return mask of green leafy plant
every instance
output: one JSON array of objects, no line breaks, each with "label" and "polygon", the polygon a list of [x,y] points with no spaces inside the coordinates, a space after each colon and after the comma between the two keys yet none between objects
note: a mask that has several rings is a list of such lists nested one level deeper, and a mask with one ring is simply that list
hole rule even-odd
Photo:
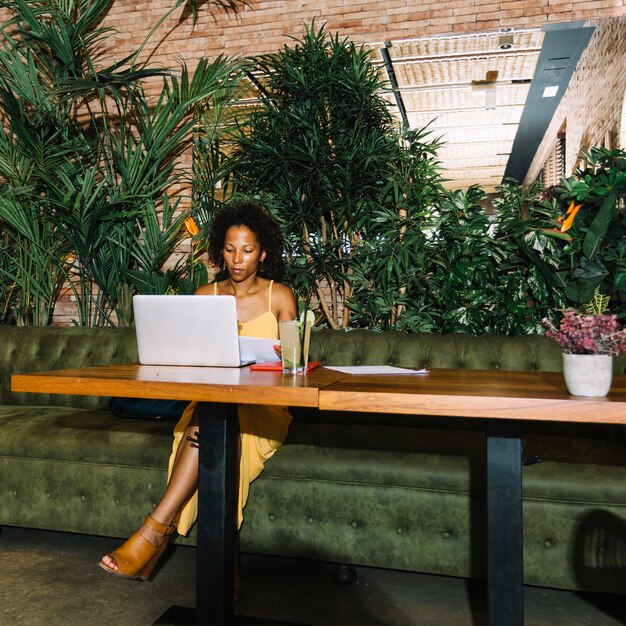
[{"label": "green leafy plant", "polygon": [[455,190],[441,196],[436,221],[426,241],[425,265],[427,273],[423,280],[427,290],[425,303],[440,332],[492,333],[514,335],[542,332],[541,318],[565,301],[558,291],[552,289],[549,280],[552,276],[550,268],[559,267],[560,251],[554,239],[536,229],[557,210],[547,208],[543,201],[544,189],[540,182],[526,187],[510,181],[499,187],[493,200],[494,210],[490,215],[485,209],[486,196],[480,187],[473,186],[465,190]]},{"label": "green leafy plant", "polygon": [[408,331],[429,331],[437,328],[436,312],[428,296],[428,283],[431,277],[430,273],[431,235],[435,227],[436,209],[445,193],[441,185],[441,174],[436,154],[440,144],[426,129],[403,132],[399,138],[399,149],[390,165],[389,179],[382,182],[378,205],[368,219],[367,236],[363,238],[353,257],[353,271],[349,278],[352,288],[351,298],[345,305],[352,311],[351,326],[384,330],[393,329]]},{"label": "green leafy plant", "polygon": [[494,274],[497,294],[494,304],[492,323],[495,332],[511,335],[542,332],[541,320],[554,310],[565,305],[565,298],[554,278],[554,272],[562,264],[562,256],[558,241],[541,230],[542,224],[558,215],[558,209],[545,200],[546,192],[540,180],[528,186],[521,185],[512,179],[497,188],[497,194],[493,202],[495,211],[493,226],[494,245],[492,251],[495,256],[496,270]]},{"label": "green leafy plant", "polygon": [[545,229],[545,232],[564,239],[562,265],[555,273],[555,280],[570,302],[580,305],[590,300],[597,289],[609,295],[616,309],[623,314],[626,303],[626,218],[624,211],[626,196],[626,151],[593,148],[582,154],[583,165],[570,177],[564,180],[553,191],[563,215],[557,224]]},{"label": "green leafy plant", "polygon": [[[48,324],[60,290],[66,284],[74,291],[80,325],[130,324],[130,294],[152,273],[169,277],[167,285],[184,284],[185,262],[164,268],[183,235],[185,195],[177,190],[188,185],[189,177],[180,162],[191,141],[196,125],[195,114],[210,101],[216,105],[243,81],[243,64],[221,57],[210,62],[202,58],[192,74],[183,62],[178,71],[138,63],[139,54],[154,31],[173,11],[184,5],[194,17],[201,5],[220,5],[233,10],[239,2],[177,2],[157,23],[137,51],[120,61],[108,62],[106,42],[111,30],[100,25],[111,0],[40,1],[17,0],[0,4],[12,12],[12,18],[2,26],[0,53],[0,105],[7,122],[0,130],[0,222],[6,230],[8,247],[24,252],[16,266],[1,265],[4,294],[10,293],[18,322]],[[147,80],[162,79],[162,90],[156,100],[148,99],[143,85]]]},{"label": "green leafy plant", "polygon": [[484,212],[485,193],[477,187],[446,193],[436,153],[441,143],[427,129],[399,133],[392,124],[386,102],[379,95],[385,87],[365,51],[311,24],[304,37],[277,53],[258,59],[252,67],[263,88],[260,107],[252,114],[250,126],[242,130],[237,155],[237,192],[259,197],[280,221],[287,238],[289,280],[301,294],[315,293],[319,315],[329,326],[472,333],[501,332],[512,334],[541,331],[541,316],[559,300],[549,282],[558,268],[558,247],[552,238],[537,231],[548,217],[556,217],[557,209],[550,210],[541,204],[539,184],[527,189],[513,184],[503,187],[495,221]]},{"label": "green leafy plant", "polygon": [[466,332],[479,334],[490,330],[494,299],[497,295],[493,257],[494,242],[489,232],[489,220],[481,204],[486,194],[479,188],[474,186],[467,189],[450,192],[440,203],[438,219],[434,230],[429,260],[432,270],[428,283],[429,297],[433,303],[440,321],[439,326],[443,332]]},{"label": "green leafy plant", "polygon": [[286,236],[288,279],[299,293],[315,293],[319,313],[332,328],[347,327],[350,321],[350,313],[346,306],[352,295],[355,251],[369,235],[369,228],[379,208],[382,182],[391,179],[399,147],[386,102],[380,95],[381,80],[366,51],[352,43],[311,24],[302,39],[276,53],[254,60],[253,71],[262,78],[263,92],[260,106],[253,112],[250,127],[240,134],[237,156],[238,192],[259,197],[278,220]]}]

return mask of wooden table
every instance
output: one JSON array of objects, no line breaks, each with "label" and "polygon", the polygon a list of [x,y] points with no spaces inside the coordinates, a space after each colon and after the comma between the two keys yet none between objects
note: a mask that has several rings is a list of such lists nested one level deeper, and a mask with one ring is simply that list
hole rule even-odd
[{"label": "wooden table", "polygon": [[520,422],[534,420],[626,424],[626,375],[615,376],[609,397],[587,398],[570,396],[565,388],[562,374],[549,372],[516,372],[496,370],[452,370],[438,369],[423,375],[382,376],[351,376],[324,388],[319,393],[320,410],[353,411],[451,416],[487,419],[487,576],[488,618],[490,626],[523,626],[523,620],[522,453],[520,438]]},{"label": "wooden table", "polygon": [[348,376],[321,368],[305,376],[285,377],[275,372],[252,372],[248,369],[161,367],[122,365],[12,376],[13,391],[194,400],[199,401],[200,435],[198,549],[196,595],[196,621],[203,624],[233,624],[233,579],[238,420],[235,404],[268,404],[315,407],[325,410],[401,413],[415,415],[437,415],[487,419],[488,578],[487,582],[489,623],[493,626],[523,625],[521,465],[520,421],[532,420],[626,423],[626,376],[616,376],[610,395],[605,398],[578,398],[567,395],[561,373],[484,370],[433,370],[425,375]]},{"label": "wooden table", "polygon": [[197,536],[196,601],[195,619],[197,624],[226,625],[234,624],[233,605],[234,551],[236,528],[236,482],[238,459],[237,439],[239,432],[237,404],[260,404],[317,407],[319,389],[340,379],[343,375],[327,370],[317,370],[305,376],[284,376],[279,372],[253,372],[248,369],[117,365],[12,376],[12,391],[183,400],[198,401],[200,429],[198,484],[199,491]]}]

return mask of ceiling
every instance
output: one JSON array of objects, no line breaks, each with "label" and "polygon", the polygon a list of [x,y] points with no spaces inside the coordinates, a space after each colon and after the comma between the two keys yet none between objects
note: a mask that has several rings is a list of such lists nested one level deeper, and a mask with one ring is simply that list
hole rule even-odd
[{"label": "ceiling", "polygon": [[415,130],[429,125],[433,138],[440,138],[443,144],[438,153],[448,188],[460,188],[477,184],[490,193],[507,177],[523,180],[551,119],[593,31],[581,22],[542,28],[519,30],[506,29],[491,32],[368,43],[373,59],[385,73],[392,88],[384,94],[398,123]]}]

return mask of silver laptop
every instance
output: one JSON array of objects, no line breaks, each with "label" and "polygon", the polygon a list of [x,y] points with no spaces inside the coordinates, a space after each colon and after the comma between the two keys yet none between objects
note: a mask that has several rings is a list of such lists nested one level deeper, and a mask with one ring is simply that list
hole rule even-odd
[{"label": "silver laptop", "polygon": [[134,295],[133,303],[139,359],[143,365],[170,365],[236,367],[250,364],[255,361],[242,361],[240,354],[235,297],[229,296]]}]

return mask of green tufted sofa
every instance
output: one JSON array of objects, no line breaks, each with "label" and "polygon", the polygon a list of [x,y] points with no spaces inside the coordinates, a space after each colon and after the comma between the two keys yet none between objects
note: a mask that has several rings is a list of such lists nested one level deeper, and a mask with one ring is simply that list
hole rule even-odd
[{"label": "green tufted sofa", "polygon": [[[241,534],[242,550],[458,576],[484,576],[485,521],[484,516],[484,424],[481,420],[296,410],[287,442],[253,484]],[[164,487],[173,421],[158,419],[146,420],[117,418],[109,411],[107,398],[12,393],[9,386],[12,373],[137,361],[134,329],[20,328],[0,325],[0,524],[121,537],[128,536],[158,499]],[[626,436],[623,426],[539,423],[524,429],[525,454],[540,454],[542,462],[523,469],[525,554],[525,579],[527,584],[626,593]],[[310,356],[327,364],[390,364],[409,367],[446,367],[559,370],[561,362],[558,346],[543,337],[519,337],[349,332],[322,330],[313,334]],[[194,534],[177,540],[183,543],[195,543]],[[624,371],[623,359],[617,359],[615,370]]]}]

